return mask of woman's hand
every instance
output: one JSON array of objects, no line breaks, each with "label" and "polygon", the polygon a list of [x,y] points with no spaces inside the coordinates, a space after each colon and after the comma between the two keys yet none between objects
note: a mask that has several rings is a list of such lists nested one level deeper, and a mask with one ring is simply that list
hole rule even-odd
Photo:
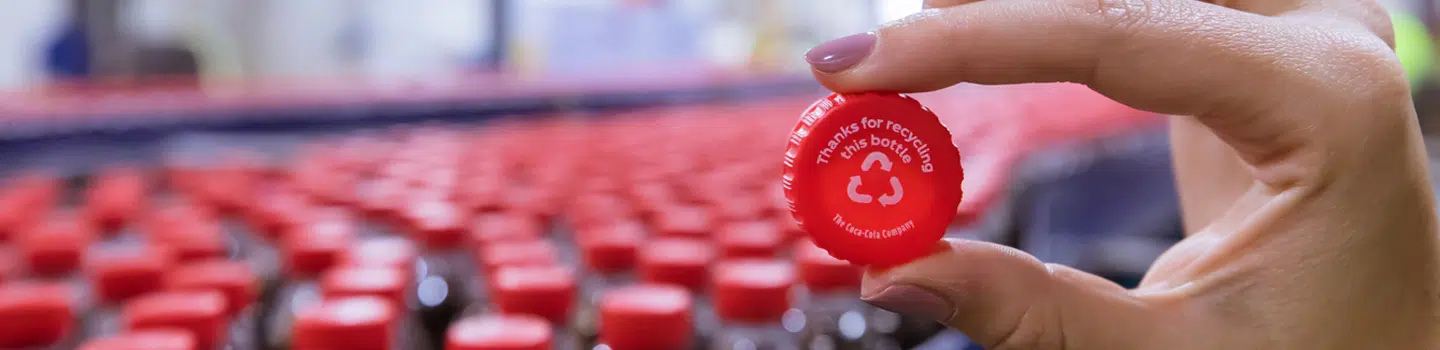
[{"label": "woman's hand", "polygon": [[1405,77],[1392,52],[1390,22],[1380,6],[1367,0],[1244,0],[1209,3],[1190,0],[1021,0],[957,1],[930,0],[928,10],[866,34],[847,37],[817,47],[806,56],[820,82],[834,91],[926,91],[961,83],[1006,84],[1037,82],[1078,82],[1131,107],[1171,115],[1173,154],[1188,237],[1159,258],[1138,289],[1128,290],[1093,275],[1062,266],[1044,264],[1017,250],[980,242],[947,240],[936,254],[897,268],[867,271],[862,298],[883,308],[940,319],[991,349],[1440,349],[1440,262],[1437,258],[1436,220],[1425,155]]}]

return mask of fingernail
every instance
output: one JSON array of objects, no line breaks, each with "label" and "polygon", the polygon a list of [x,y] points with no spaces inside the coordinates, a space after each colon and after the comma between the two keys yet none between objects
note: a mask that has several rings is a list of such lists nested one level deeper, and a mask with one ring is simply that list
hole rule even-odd
[{"label": "fingernail", "polygon": [[902,285],[893,285],[872,296],[863,298],[863,300],[874,306],[904,315],[923,317],[942,322],[947,321],[951,318],[954,309],[947,300],[928,290],[917,286],[900,284]]},{"label": "fingernail", "polygon": [[872,50],[876,41],[876,35],[872,32],[851,35],[823,43],[813,48],[805,54],[806,61],[819,71],[829,73],[841,72],[855,66],[866,58]]}]

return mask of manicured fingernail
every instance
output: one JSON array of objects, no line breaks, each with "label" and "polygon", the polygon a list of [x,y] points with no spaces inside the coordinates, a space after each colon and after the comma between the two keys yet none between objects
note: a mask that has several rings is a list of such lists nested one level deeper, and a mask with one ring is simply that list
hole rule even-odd
[{"label": "manicured fingernail", "polygon": [[948,321],[952,316],[953,308],[947,300],[927,289],[911,285],[900,284],[888,287],[874,295],[862,299],[868,303],[874,306],[904,315],[923,317],[942,322]]},{"label": "manicured fingernail", "polygon": [[875,45],[876,35],[872,32],[851,35],[823,43],[811,49],[805,54],[806,61],[819,71],[829,73],[834,73],[846,70],[858,64],[867,57]]}]

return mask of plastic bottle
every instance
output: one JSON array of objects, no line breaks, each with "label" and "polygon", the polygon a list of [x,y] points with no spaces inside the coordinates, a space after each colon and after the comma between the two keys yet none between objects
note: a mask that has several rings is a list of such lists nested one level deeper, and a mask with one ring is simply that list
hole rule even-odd
[{"label": "plastic bottle", "polygon": [[782,326],[782,319],[790,308],[791,288],[796,282],[793,266],[783,262],[759,260],[736,260],[719,263],[712,272],[715,296],[714,303],[722,326],[711,339],[712,349],[725,349],[789,350],[799,348],[798,337]]},{"label": "plastic bottle", "polygon": [[164,283],[166,290],[185,292],[219,292],[225,299],[225,314],[229,321],[229,344],[236,349],[261,349],[260,345],[257,341],[261,333],[258,311],[255,306],[258,295],[257,286],[261,279],[246,262],[240,261],[220,260],[216,259],[189,263],[175,268],[167,273]]},{"label": "plastic bottle", "polygon": [[[577,285],[573,270],[558,266],[516,266],[500,268],[492,274],[489,284],[494,303],[501,313],[512,315],[532,315],[549,323],[547,329],[553,329],[553,340],[547,342],[558,350],[580,350],[584,337],[575,330],[574,314],[577,291]],[[457,330],[452,327],[452,334]]]},{"label": "plastic bottle", "polygon": [[399,312],[390,301],[375,297],[346,297],[327,300],[316,307],[301,311],[296,317],[293,340],[291,350],[324,350],[337,349],[360,350],[422,350],[430,348],[423,340],[411,337],[412,333],[404,332]]},{"label": "plastic bottle", "polygon": [[551,346],[552,332],[548,323],[543,319],[528,315],[484,315],[464,318],[453,324],[447,333],[445,349],[450,350],[537,350],[568,349],[562,346]]},{"label": "plastic bottle", "polygon": [[94,247],[88,252],[85,261],[86,273],[91,282],[96,303],[85,315],[83,322],[84,334],[90,337],[117,334],[122,329],[120,309],[125,301],[144,294],[161,290],[164,286],[165,271],[173,266],[170,250],[150,245],[141,244],[128,246]]},{"label": "plastic bottle", "polygon": [[135,331],[165,329],[179,329],[194,335],[198,349],[219,349],[223,346],[227,348],[248,349],[239,347],[242,339],[232,339],[229,332],[231,319],[227,315],[227,300],[222,293],[214,291],[191,292],[169,291],[148,294],[127,302],[123,311],[125,326],[127,331]]},{"label": "plastic bottle", "polygon": [[703,338],[707,338],[720,326],[710,295],[710,269],[716,258],[715,248],[706,241],[686,238],[663,238],[654,240],[642,246],[638,252],[638,268],[641,281],[645,283],[680,286],[692,294],[695,303],[694,314],[695,328],[698,335]]},{"label": "plastic bottle", "polygon": [[798,265],[799,278],[804,287],[799,307],[804,311],[803,346],[810,349],[898,349],[899,345],[883,335],[871,330],[872,308],[858,298],[862,272],[860,268],[833,257],[808,240],[795,243],[792,256]]},{"label": "plastic bottle", "polygon": [[342,252],[350,246],[354,232],[354,226],[348,222],[327,221],[312,221],[283,236],[282,249],[286,258],[286,276],[277,291],[271,305],[267,308],[263,323],[266,344],[271,347],[282,346],[290,340],[295,316],[298,312],[320,305],[321,297],[318,280],[322,273],[336,264]]},{"label": "plastic bottle", "polygon": [[671,350],[688,349],[695,345],[693,323],[692,300],[688,293],[680,287],[667,285],[638,285],[608,290],[599,303],[601,326],[598,339],[599,345],[614,350],[641,350],[662,349]]}]

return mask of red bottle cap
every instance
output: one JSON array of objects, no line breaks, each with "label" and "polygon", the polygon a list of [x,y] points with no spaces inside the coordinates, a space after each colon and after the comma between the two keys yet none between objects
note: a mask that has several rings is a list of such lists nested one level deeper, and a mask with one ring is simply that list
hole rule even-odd
[{"label": "red bottle cap", "polygon": [[397,237],[378,237],[365,239],[346,250],[342,256],[341,265],[345,266],[366,267],[387,267],[408,269],[413,266],[418,256],[418,248],[410,241]]},{"label": "red bottle cap", "polygon": [[250,219],[255,226],[268,238],[274,240],[281,239],[283,235],[295,229],[309,219],[314,208],[313,204],[303,196],[289,189],[277,188],[270,190],[259,196]]},{"label": "red bottle cap", "polygon": [[590,270],[604,274],[619,273],[632,269],[635,264],[637,248],[645,238],[645,229],[639,222],[619,222],[605,227],[594,228],[590,231],[580,233],[576,240],[582,249],[582,253],[585,264]]},{"label": "red bottle cap", "polygon": [[635,209],[638,213],[645,215],[651,215],[671,205],[677,201],[673,189],[668,185],[664,183],[656,181],[636,183],[631,190],[631,199],[633,200]]},{"label": "red bottle cap", "polygon": [[155,246],[140,246],[94,250],[89,253],[86,260],[86,269],[93,286],[95,295],[103,302],[112,303],[121,302],[143,294],[159,290],[162,286],[165,271],[172,267],[171,251]]},{"label": "red bottle cap", "polygon": [[766,259],[776,257],[786,239],[775,224],[769,221],[749,221],[728,224],[717,233],[716,240],[720,245],[723,258],[731,259],[738,258],[757,258]]},{"label": "red bottle cap", "polygon": [[125,224],[129,223],[138,213],[145,200],[146,185],[144,177],[138,170],[131,168],[118,167],[104,170],[97,178],[93,184],[86,189],[86,211],[92,223],[107,230],[114,230]]},{"label": "red bottle cap", "polygon": [[599,336],[600,341],[616,350],[673,349],[682,349],[687,347],[693,338],[692,317],[692,300],[685,290],[675,286],[659,285],[637,285],[610,290],[603,295],[600,305],[601,330]]},{"label": "red bottle cap", "polygon": [[19,237],[19,245],[31,273],[47,276],[65,275],[76,271],[80,266],[84,249],[93,241],[95,229],[86,222],[62,215],[62,217],[54,219]]},{"label": "red bottle cap", "polygon": [[795,284],[795,274],[792,266],[785,263],[761,260],[738,260],[723,262],[717,265],[713,275],[715,292],[714,302],[717,314],[723,321],[746,323],[765,323],[778,321],[789,308],[790,287]]},{"label": "red bottle cap", "polygon": [[470,233],[471,239],[478,247],[500,242],[521,241],[539,239],[542,235],[542,229],[538,221],[531,216],[514,213],[498,213],[482,215],[476,218]]},{"label": "red bottle cap", "polygon": [[805,231],[799,226],[794,217],[788,214],[783,214],[776,218],[776,222],[778,223],[779,227],[788,239],[793,239],[805,237]]},{"label": "red bottle cap", "polygon": [[628,202],[618,196],[607,194],[588,194],[575,198],[566,215],[572,228],[579,230],[584,230],[609,225],[632,218],[633,213]]},{"label": "red bottle cap", "polygon": [[393,303],[397,308],[405,305],[407,288],[411,279],[407,270],[385,267],[347,267],[331,269],[324,274],[321,279],[321,287],[323,295],[327,298],[337,298],[361,296],[369,296],[383,298]]},{"label": "red bottle cap", "polygon": [[151,236],[152,242],[172,249],[178,262],[187,262],[223,258],[228,255],[229,241],[223,232],[217,219],[210,218],[194,218],[190,219],[181,219],[171,223],[170,230],[154,232]]},{"label": "red bottle cap", "polygon": [[161,292],[144,295],[127,302],[123,310],[125,323],[128,330],[172,329],[181,329],[193,334],[200,349],[213,349],[224,339],[228,324],[226,316],[226,298],[218,292],[208,291],[205,292]]},{"label": "red bottle cap", "polygon": [[862,273],[861,268],[834,257],[808,240],[796,243],[793,255],[795,260],[799,267],[799,278],[812,293],[821,293],[837,291],[851,291],[858,290],[860,286]]},{"label": "red bottle cap", "polygon": [[805,112],[790,138],[785,155],[785,170],[782,181],[798,222],[813,238],[815,243],[837,257],[858,264],[898,264],[925,255],[943,235],[955,216],[962,194],[960,185],[963,177],[959,156],[949,132],[933,113],[908,96],[890,93],[865,93],[861,94],[834,94],[818,102]]},{"label": "red bottle cap", "polygon": [[464,224],[468,218],[463,210],[447,201],[433,199],[418,201],[407,208],[405,215],[406,220],[411,236],[425,243],[428,248],[452,248],[457,247],[464,243],[465,235]]},{"label": "red bottle cap", "polygon": [[108,337],[89,340],[79,347],[80,350],[198,350],[194,336],[187,332],[180,330],[158,330],[151,330],[125,333]]},{"label": "red bottle cap", "polygon": [[703,240],[679,238],[662,238],[651,242],[641,247],[638,256],[641,279],[648,283],[677,285],[697,293],[704,290],[708,282],[708,269],[716,255],[713,247]]},{"label": "red bottle cap", "polygon": [[552,348],[550,342],[552,335],[552,327],[542,319],[526,315],[487,315],[461,319],[451,326],[447,333],[445,349],[452,350],[548,350]]},{"label": "red bottle cap", "polygon": [[480,261],[483,271],[490,273],[502,267],[515,266],[550,266],[559,264],[558,252],[555,246],[547,241],[535,239],[533,240],[498,243],[485,246],[480,248],[477,256]]},{"label": "red bottle cap", "polygon": [[340,253],[349,247],[355,229],[350,223],[331,220],[323,220],[318,222],[303,225],[299,230],[286,235],[283,242],[287,265],[289,272],[297,276],[317,276],[325,270],[333,266],[338,262]]},{"label": "red bottle cap", "polygon": [[316,307],[301,311],[296,317],[293,332],[294,336],[292,346],[295,350],[317,350],[340,349],[365,350],[399,350],[390,348],[396,336],[393,325],[398,316],[396,308],[387,300],[373,297],[350,297],[325,301]]},{"label": "red bottle cap", "polygon": [[660,209],[656,212],[653,225],[656,233],[661,236],[674,237],[706,238],[710,236],[715,220],[712,213],[704,207],[688,205],[671,205]]},{"label": "red bottle cap", "polygon": [[58,284],[12,284],[0,286],[0,347],[9,349],[45,347],[61,342],[72,330],[74,311],[69,290],[66,286]]},{"label": "red bottle cap", "polygon": [[226,300],[226,307],[227,315],[235,315],[255,301],[258,295],[258,287],[259,279],[246,263],[238,261],[212,260],[183,264],[167,274],[165,282],[167,289],[177,291],[214,291],[222,293]]},{"label": "red bottle cap", "polygon": [[506,267],[498,269],[491,277],[490,285],[494,294],[495,301],[501,312],[508,314],[525,314],[539,316],[555,324],[564,325],[569,319],[576,292],[576,280],[573,273],[569,269],[558,266],[544,267]]}]

